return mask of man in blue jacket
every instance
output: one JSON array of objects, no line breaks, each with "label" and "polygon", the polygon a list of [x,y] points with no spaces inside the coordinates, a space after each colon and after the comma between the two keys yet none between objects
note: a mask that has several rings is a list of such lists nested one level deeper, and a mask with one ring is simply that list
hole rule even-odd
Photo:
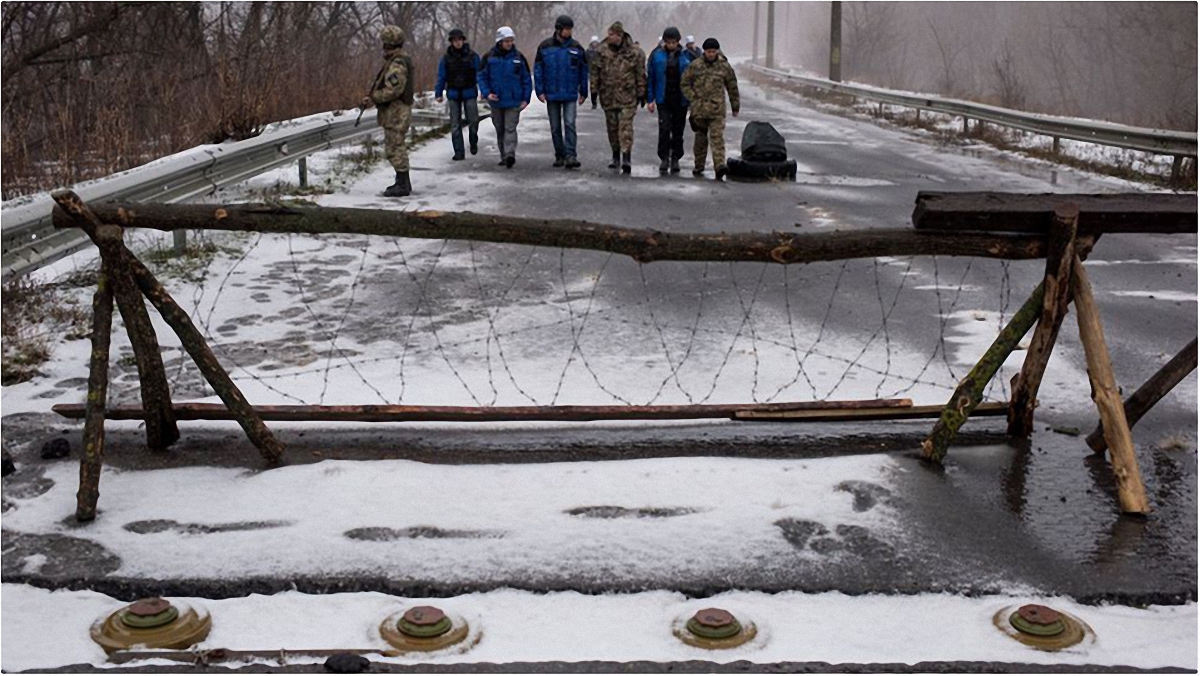
[{"label": "man in blue jacket", "polygon": [[[556,19],[554,35],[541,43],[537,50],[534,67],[535,90],[539,100],[547,105],[555,153],[554,167],[579,168],[576,147],[577,139],[576,124],[577,104],[582,104],[588,99],[588,62],[586,53],[582,45],[572,38],[573,22],[571,16],[561,15]],[[566,127],[564,140],[563,126]]]},{"label": "man in blue jacket", "polygon": [[681,87],[682,75],[693,60],[691,53],[680,45],[681,35],[676,27],[669,27],[662,33],[663,43],[650,54],[647,66],[647,89],[648,111],[658,115],[658,155],[660,159],[660,174],[680,172],[679,162],[683,155],[683,138],[689,102],[682,93]]},{"label": "man in blue jacket", "polygon": [[436,102],[443,103],[443,91],[447,99],[451,126],[451,138],[454,151],[453,161],[465,159],[462,124],[465,115],[469,131],[470,152],[474,156],[478,151],[478,105],[477,73],[480,65],[480,56],[472,51],[461,29],[455,28],[449,32],[450,46],[439,62],[435,92]]},{"label": "man in blue jacket", "polygon": [[528,105],[532,94],[532,84],[529,64],[525,56],[515,48],[515,34],[511,27],[503,26],[497,30],[494,46],[482,61],[478,75],[478,84],[481,94],[490,104],[492,121],[496,131],[498,148],[501,155],[501,165],[511,168],[515,163],[515,154],[517,146],[517,126],[520,114]]}]

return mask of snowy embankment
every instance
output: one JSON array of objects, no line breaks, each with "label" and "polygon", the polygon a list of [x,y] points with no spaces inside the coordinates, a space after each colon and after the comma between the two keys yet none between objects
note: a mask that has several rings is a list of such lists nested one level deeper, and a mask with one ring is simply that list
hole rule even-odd
[{"label": "snowy embankment", "polygon": [[[1064,599],[1020,597],[967,598],[948,595],[923,595],[906,597],[744,593],[732,592],[705,599],[688,599],[676,593],[654,592],[616,596],[589,596],[572,593],[537,594],[506,590],[443,599],[406,599],[374,593],[309,595],[293,592],[224,600],[182,599],[211,611],[214,630],[198,648],[239,650],[388,649],[378,634],[378,625],[388,614],[412,605],[432,604],[465,617],[479,637],[477,645],[460,654],[453,648],[440,653],[403,657],[370,656],[373,661],[398,664],[446,664],[475,662],[689,660],[772,662],[882,663],[903,664],[936,661],[1004,662],[1043,665],[1121,665],[1136,668],[1196,668],[1197,605],[1144,608],[1080,606]],[[47,591],[21,585],[4,584],[4,671],[82,664],[104,665],[105,653],[87,637],[89,624],[126,604],[91,591]],[[1043,652],[1017,643],[992,625],[997,611],[1030,602],[1047,603],[1082,620],[1094,630],[1095,638],[1058,653]],[[717,605],[758,626],[758,637],[743,647],[719,652],[686,646],[671,634],[672,621]],[[287,664],[321,663],[325,659],[288,654]],[[177,664],[161,659],[138,662],[147,667]],[[280,664],[273,659],[258,661],[266,666]]]}]

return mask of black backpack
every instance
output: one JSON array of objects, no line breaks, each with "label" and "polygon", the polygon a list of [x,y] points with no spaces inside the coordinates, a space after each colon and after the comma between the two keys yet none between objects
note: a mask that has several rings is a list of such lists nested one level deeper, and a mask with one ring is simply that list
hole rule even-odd
[{"label": "black backpack", "polygon": [[782,162],[787,160],[787,150],[785,140],[770,123],[758,121],[753,121],[746,124],[741,143],[741,155],[743,160],[755,162]]}]

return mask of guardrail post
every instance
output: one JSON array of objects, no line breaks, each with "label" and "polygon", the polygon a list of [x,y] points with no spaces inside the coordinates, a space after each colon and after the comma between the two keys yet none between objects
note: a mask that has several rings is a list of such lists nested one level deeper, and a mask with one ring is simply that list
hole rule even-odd
[{"label": "guardrail post", "polygon": [[308,176],[307,157],[301,157],[298,162],[299,174],[299,188],[308,188]]},{"label": "guardrail post", "polygon": [[964,116],[963,119],[963,131],[962,129],[963,136],[969,134],[969,118]]},{"label": "guardrail post", "polygon": [[1052,151],[1054,155],[1060,154],[1060,150],[1061,138],[1057,136],[1053,137]]},{"label": "guardrail post", "polygon": [[186,230],[178,230],[173,232],[173,249],[176,254],[181,254],[185,253],[187,245],[186,240]]},{"label": "guardrail post", "polygon": [[1183,156],[1179,155],[1174,155],[1173,160],[1170,180],[1172,184],[1177,184],[1181,181],[1182,175]]}]

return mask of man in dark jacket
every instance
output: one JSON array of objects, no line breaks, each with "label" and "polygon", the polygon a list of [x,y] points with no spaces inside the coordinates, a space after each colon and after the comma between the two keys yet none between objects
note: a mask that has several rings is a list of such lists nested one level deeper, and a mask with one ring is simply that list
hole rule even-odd
[{"label": "man in dark jacket", "polygon": [[478,83],[481,95],[488,100],[491,108],[491,118],[496,131],[498,148],[501,155],[501,165],[511,168],[515,163],[515,154],[517,146],[517,126],[521,112],[528,106],[532,93],[532,84],[529,64],[526,57],[515,48],[515,35],[511,27],[503,26],[497,30],[495,46],[482,61],[478,75]]},{"label": "man in dark jacket", "polygon": [[586,54],[582,46],[572,38],[573,20],[568,15],[560,15],[555,22],[555,34],[541,43],[537,50],[534,67],[535,89],[539,100],[547,105],[555,154],[554,167],[578,168],[580,164],[577,159],[577,135],[576,128],[577,104],[582,104],[588,99],[588,63]]},{"label": "man in dark jacket", "polygon": [[[601,43],[598,36],[592,35],[587,52],[589,67],[589,76],[590,74],[590,65],[597,59],[597,53]],[[591,109],[597,109],[598,90],[593,86],[591,86]]]},{"label": "man in dark jacket", "polygon": [[682,75],[693,60],[691,54],[681,46],[681,34],[677,28],[669,27],[663,33],[662,45],[652,52],[647,63],[647,96],[649,113],[657,113],[659,126],[658,155],[661,161],[659,169],[661,174],[680,172],[679,162],[684,153],[683,138],[689,101],[683,96],[681,87]]},{"label": "man in dark jacket", "polygon": [[454,151],[453,160],[463,160],[465,156],[462,129],[462,123],[465,116],[469,131],[470,152],[474,156],[478,151],[478,105],[477,73],[481,58],[470,48],[461,29],[455,28],[449,32],[450,46],[439,62],[435,96],[438,103],[443,102],[443,90],[449,102],[448,107],[451,126],[451,138]]}]

